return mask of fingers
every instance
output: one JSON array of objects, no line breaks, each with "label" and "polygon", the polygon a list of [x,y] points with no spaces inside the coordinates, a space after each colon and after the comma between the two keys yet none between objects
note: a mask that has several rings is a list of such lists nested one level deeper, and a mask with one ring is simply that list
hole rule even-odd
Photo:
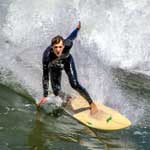
[{"label": "fingers", "polygon": [[78,30],[81,28],[81,22],[79,21],[77,26]]},{"label": "fingers", "polygon": [[47,97],[42,97],[38,102],[37,104],[38,106],[45,103],[47,99]]}]

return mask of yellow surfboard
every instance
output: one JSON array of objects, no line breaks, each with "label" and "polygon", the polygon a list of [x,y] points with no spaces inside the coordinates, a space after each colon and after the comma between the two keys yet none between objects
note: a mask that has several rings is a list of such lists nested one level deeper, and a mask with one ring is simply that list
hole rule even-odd
[{"label": "yellow surfboard", "polygon": [[98,112],[96,114],[92,115],[91,116],[90,109],[88,102],[85,99],[79,96],[80,97],[72,98],[67,106],[66,105],[65,111],[66,111],[73,116],[72,117],[76,119],[80,122],[89,127],[98,129],[103,130],[117,130],[129,127],[131,124],[131,123],[126,117],[122,115],[118,112],[113,109],[106,106],[98,102],[95,102],[98,108]]}]

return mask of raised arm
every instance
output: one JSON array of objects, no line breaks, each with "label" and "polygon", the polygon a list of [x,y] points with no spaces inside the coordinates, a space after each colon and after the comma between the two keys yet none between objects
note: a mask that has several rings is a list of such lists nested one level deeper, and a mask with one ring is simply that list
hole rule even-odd
[{"label": "raised arm", "polygon": [[65,39],[68,39],[72,41],[76,38],[79,30],[80,30],[81,26],[81,22],[79,21],[77,25],[76,29],[72,30],[74,31]]}]

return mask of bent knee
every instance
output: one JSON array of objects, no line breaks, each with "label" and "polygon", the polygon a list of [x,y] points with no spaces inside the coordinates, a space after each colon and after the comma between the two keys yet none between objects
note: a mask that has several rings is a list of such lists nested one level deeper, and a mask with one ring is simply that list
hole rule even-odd
[{"label": "bent knee", "polygon": [[74,89],[78,89],[80,86],[80,84],[76,81],[70,83],[72,88]]}]

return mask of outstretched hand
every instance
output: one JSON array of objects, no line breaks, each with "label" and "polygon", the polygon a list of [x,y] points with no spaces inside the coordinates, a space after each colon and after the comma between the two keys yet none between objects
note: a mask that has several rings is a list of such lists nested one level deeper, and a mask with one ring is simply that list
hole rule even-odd
[{"label": "outstretched hand", "polygon": [[45,103],[47,99],[47,97],[42,97],[37,103],[38,106],[40,106],[40,105]]},{"label": "outstretched hand", "polygon": [[79,21],[77,25],[77,29],[80,30],[81,26],[81,22]]}]

